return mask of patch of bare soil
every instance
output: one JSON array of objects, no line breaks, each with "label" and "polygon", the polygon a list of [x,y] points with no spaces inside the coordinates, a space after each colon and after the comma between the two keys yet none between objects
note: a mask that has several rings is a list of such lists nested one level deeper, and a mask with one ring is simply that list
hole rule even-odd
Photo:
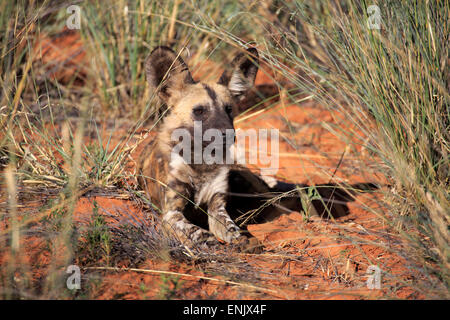
[{"label": "patch of bare soil", "polygon": [[46,34],[40,34],[36,39],[36,44],[33,51],[34,55],[33,62],[35,66],[42,66],[44,70],[42,77],[54,79],[61,83],[66,84],[73,80],[77,84],[82,84],[86,77],[87,71],[86,53],[79,32],[72,30],[67,29],[56,35],[50,36]]}]

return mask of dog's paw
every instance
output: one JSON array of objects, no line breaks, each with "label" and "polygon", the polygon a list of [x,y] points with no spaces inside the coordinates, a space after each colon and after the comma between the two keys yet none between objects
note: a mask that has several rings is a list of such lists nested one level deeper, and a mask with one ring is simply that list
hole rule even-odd
[{"label": "dog's paw", "polygon": [[226,213],[222,214],[211,215],[208,220],[209,227],[209,231],[216,237],[220,240],[225,242],[230,243],[241,236],[239,227],[230,219]]}]

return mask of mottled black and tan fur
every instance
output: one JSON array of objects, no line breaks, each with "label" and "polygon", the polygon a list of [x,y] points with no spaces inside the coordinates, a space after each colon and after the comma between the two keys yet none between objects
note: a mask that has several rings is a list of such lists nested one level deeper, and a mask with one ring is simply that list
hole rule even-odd
[{"label": "mottled black and tan fur", "polygon": [[[210,245],[217,244],[219,239],[227,243],[237,243],[241,246],[247,247],[253,244],[230,217],[226,210],[227,194],[229,190],[229,175],[231,166],[226,164],[188,164],[180,157],[173,156],[171,152],[177,141],[172,141],[171,137],[173,130],[183,128],[192,132],[194,121],[202,121],[203,131],[211,128],[218,129],[224,133],[228,129],[234,130],[233,121],[234,113],[241,98],[253,85],[258,68],[258,54],[256,49],[248,49],[246,53],[239,53],[232,62],[233,70],[223,74],[218,82],[198,82],[194,81],[187,65],[174,51],[167,47],[156,47],[148,57],[145,64],[148,83],[169,109],[157,131],[157,136],[145,149],[138,163],[139,180],[142,187],[148,194],[150,198],[163,212],[163,222],[165,227],[187,245],[198,244]],[[201,227],[202,223],[194,223],[206,219],[208,224]]]}]

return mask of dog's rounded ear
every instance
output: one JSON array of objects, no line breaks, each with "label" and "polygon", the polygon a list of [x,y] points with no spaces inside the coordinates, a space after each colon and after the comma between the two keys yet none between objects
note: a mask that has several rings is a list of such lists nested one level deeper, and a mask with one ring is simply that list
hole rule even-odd
[{"label": "dog's rounded ear", "polygon": [[224,85],[228,87],[233,96],[239,99],[243,98],[245,94],[254,84],[256,76],[259,66],[259,57],[258,52],[256,48],[248,48],[245,53],[243,52],[239,53],[232,61],[232,72],[225,71],[220,78],[218,83]]},{"label": "dog's rounded ear", "polygon": [[188,67],[181,57],[171,49],[165,46],[159,46],[154,49],[147,58],[145,64],[145,68],[147,79],[151,89],[157,91],[159,97],[166,103],[168,103],[169,99],[180,93],[185,85],[195,83],[192,77]]}]

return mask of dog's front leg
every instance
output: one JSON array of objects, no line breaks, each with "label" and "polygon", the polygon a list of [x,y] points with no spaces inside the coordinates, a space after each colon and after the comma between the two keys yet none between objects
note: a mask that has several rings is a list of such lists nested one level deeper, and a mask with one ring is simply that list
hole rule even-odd
[{"label": "dog's front leg", "polygon": [[230,217],[227,212],[225,208],[226,202],[226,196],[221,193],[216,193],[209,202],[208,207],[208,217],[209,231],[213,234],[219,239],[228,243],[230,243],[241,236],[241,233],[239,228]]},{"label": "dog's front leg", "polygon": [[189,222],[183,213],[188,201],[189,197],[185,184],[175,179],[171,179],[168,184],[169,187],[166,193],[165,206],[165,211],[163,215],[163,225],[169,232],[173,234],[183,243],[189,247],[206,244],[207,246],[216,245],[218,242],[211,233]]}]

